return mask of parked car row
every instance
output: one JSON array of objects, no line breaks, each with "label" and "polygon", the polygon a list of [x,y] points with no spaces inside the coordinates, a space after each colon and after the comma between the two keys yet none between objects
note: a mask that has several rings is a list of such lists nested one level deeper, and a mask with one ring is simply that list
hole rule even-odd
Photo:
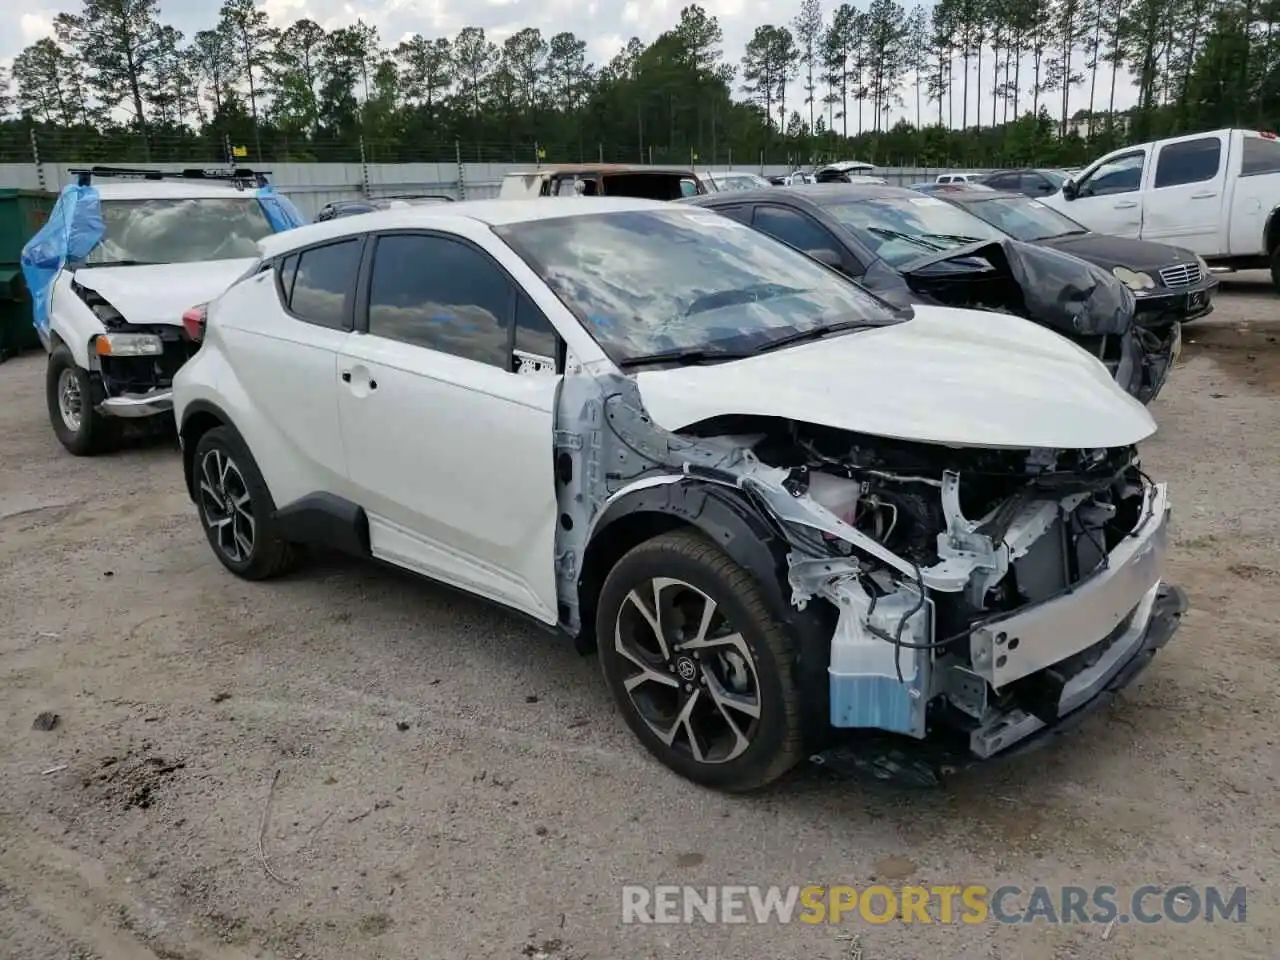
[{"label": "parked car row", "polygon": [[[169,385],[185,483],[213,553],[230,572],[253,581],[289,572],[311,545],[382,561],[498,603],[599,653],[605,682],[637,739],[668,768],[703,785],[739,791],[770,783],[807,756],[889,757],[930,775],[1042,743],[1130,682],[1175,632],[1187,598],[1160,578],[1170,509],[1167,489],[1143,472],[1136,447],[1157,429],[1142,402],[1160,388],[1172,357],[1136,333],[1136,297],[1113,273],[1049,247],[1021,242],[958,204],[883,185],[832,184],[705,193],[673,204],[683,171],[596,171],[589,197],[582,170],[537,173],[514,200],[403,204],[261,235],[217,294],[191,289],[180,330],[186,356]],[[91,285],[102,237],[62,251],[54,281]],[[103,369],[89,360],[87,390],[103,390]],[[56,433],[66,436],[62,407],[50,402]],[[1122,343],[1116,357],[1087,337]],[[61,216],[76,224],[74,189]],[[632,186],[661,198],[617,195]]]}]

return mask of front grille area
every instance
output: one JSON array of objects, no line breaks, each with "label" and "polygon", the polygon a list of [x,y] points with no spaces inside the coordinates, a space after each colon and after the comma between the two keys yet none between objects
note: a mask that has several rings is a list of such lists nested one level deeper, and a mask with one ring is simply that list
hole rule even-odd
[{"label": "front grille area", "polygon": [[1162,284],[1166,287],[1177,287],[1193,285],[1199,282],[1202,277],[1201,269],[1197,263],[1183,263],[1160,269],[1159,274]]}]

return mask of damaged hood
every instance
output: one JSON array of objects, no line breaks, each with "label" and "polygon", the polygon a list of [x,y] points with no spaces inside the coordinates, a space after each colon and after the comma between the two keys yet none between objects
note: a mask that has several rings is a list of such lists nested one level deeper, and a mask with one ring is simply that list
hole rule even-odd
[{"label": "damaged hood", "polygon": [[1014,281],[1022,302],[1009,305],[1013,312],[1069,336],[1124,335],[1133,325],[1135,303],[1132,293],[1108,271],[1072,255],[1050,248],[1005,239],[967,244],[924,256],[895,271],[881,263],[873,266],[863,282],[874,290],[899,288],[898,301],[905,294],[912,303],[945,304],[957,285],[981,282],[984,277],[1003,276]]},{"label": "damaged hood", "polygon": [[973,447],[1087,449],[1132,445],[1155,433],[1156,424],[1144,407],[1121,389],[1098,360],[1065,338],[1011,315],[921,305],[912,320],[888,326],[855,331],[730,362],[642,372],[635,376],[646,407],[657,423],[672,431],[715,417],[734,415],[774,416],[887,438]]},{"label": "damaged hood", "polygon": [[131,324],[162,324],[181,325],[183,312],[191,307],[217,298],[257,261],[251,258],[183,263],[130,266],[80,266],[75,272],[75,280],[79,285],[97,292]]}]

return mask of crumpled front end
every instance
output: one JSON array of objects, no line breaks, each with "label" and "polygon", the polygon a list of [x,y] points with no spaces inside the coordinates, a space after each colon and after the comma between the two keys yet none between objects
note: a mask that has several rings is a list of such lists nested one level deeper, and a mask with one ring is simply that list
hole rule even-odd
[{"label": "crumpled front end", "polygon": [[1167,545],[1170,508],[1165,485],[1151,483],[1132,465],[1104,485],[1105,476],[1081,480],[1065,495],[1032,483],[976,521],[966,517],[961,500],[962,474],[947,471],[936,491],[945,528],[937,535],[936,561],[924,567],[907,557],[913,572],[859,568],[831,578],[818,561],[796,559],[790,570],[797,603],[821,596],[839,609],[830,662],[831,723],[837,728],[872,728],[922,739],[935,733],[955,744],[958,738],[972,758],[987,758],[1061,722],[1131,677],[1171,636],[1186,605],[1182,592],[1162,582],[1160,574]]},{"label": "crumpled front end", "polygon": [[[965,448],[877,437],[775,417],[722,417],[669,432],[647,415],[633,380],[616,374],[570,375],[563,380],[557,416],[556,448],[561,522],[556,536],[557,571],[563,624],[574,634],[581,628],[581,562],[601,515],[636,491],[672,484],[712,485],[756,512],[778,536],[781,554],[749,571],[760,579],[781,577],[793,614],[827,625],[820,654],[826,669],[825,687],[806,689],[802,695],[829,699],[829,728],[931,743],[970,760],[990,758],[1074,718],[1129,681],[1176,630],[1186,597],[1161,579],[1170,513],[1167,489],[1144,475],[1133,446],[1083,450]],[[697,524],[696,512],[678,519]]]}]

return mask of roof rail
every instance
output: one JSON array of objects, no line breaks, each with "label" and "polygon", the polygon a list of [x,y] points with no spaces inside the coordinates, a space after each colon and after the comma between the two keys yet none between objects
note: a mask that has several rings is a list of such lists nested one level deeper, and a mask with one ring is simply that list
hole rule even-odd
[{"label": "roof rail", "polygon": [[89,168],[73,168],[68,171],[74,175],[78,186],[89,186],[94,178],[131,178],[158,181],[167,179],[190,180],[217,180],[229,182],[241,188],[247,185],[262,187],[268,185],[267,176],[270,172],[242,167],[230,168],[222,167],[200,168],[186,168],[178,171],[107,166],[96,166]]}]

